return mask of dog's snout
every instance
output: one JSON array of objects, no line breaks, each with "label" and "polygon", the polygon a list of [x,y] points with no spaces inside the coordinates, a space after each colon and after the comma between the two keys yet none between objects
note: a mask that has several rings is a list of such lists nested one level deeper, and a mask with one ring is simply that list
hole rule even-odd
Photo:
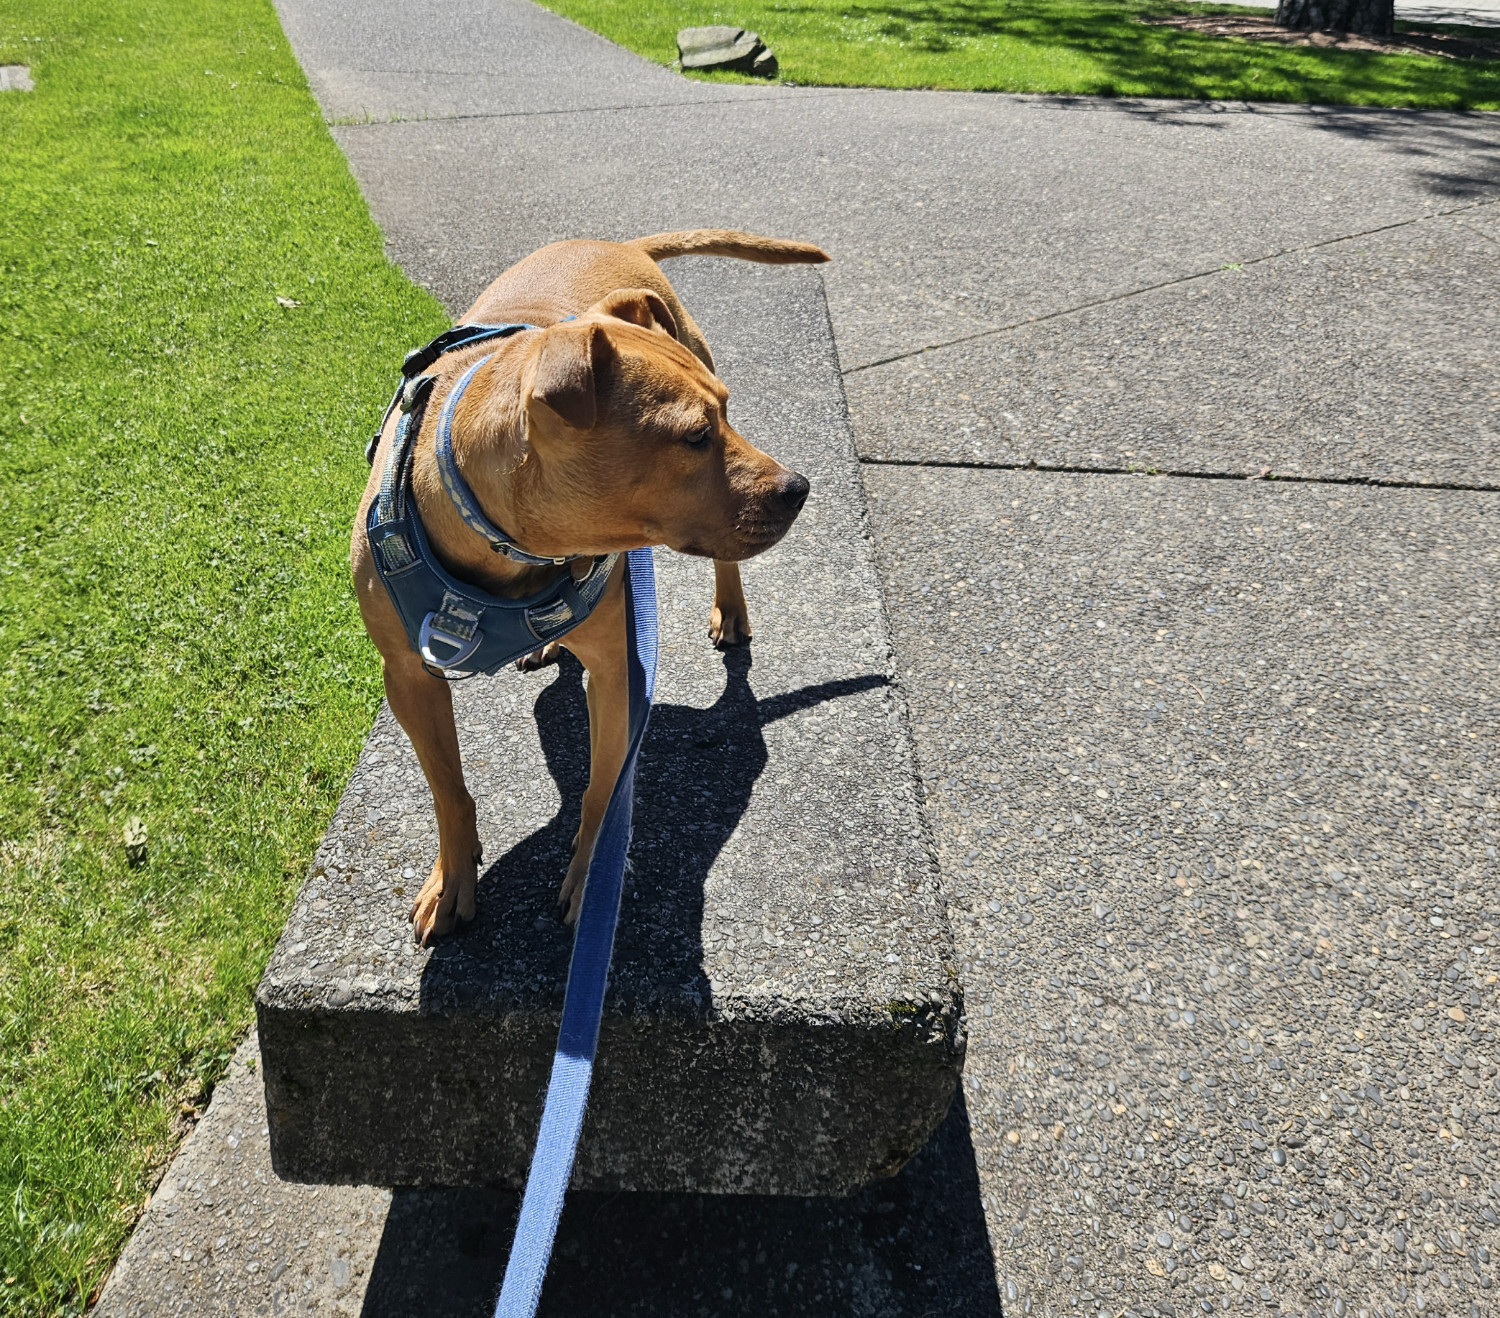
[{"label": "dog's snout", "polygon": [[791,513],[799,513],[806,501],[810,490],[810,484],[806,477],[799,473],[793,471],[782,482],[779,489],[779,499]]}]

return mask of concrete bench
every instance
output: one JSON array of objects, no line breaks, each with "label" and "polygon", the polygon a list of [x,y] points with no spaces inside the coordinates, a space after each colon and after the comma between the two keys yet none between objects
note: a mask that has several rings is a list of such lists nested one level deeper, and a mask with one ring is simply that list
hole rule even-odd
[{"label": "concrete bench", "polygon": [[[592,1102],[574,1177],[575,1188],[807,1195],[844,1193],[895,1171],[923,1145],[948,1108],[964,1053],[961,1000],[933,861],[864,518],[864,503],[821,286],[817,273],[693,259],[668,271],[708,335],[731,393],[731,420],[746,436],[809,475],[813,495],[787,542],[745,566],[755,643],[720,657],[705,640],[712,575],[707,562],[658,553],[663,643],[657,705],[638,780],[633,878],[625,896]],[[381,712],[257,993],[273,1166],[280,1177],[303,1182],[512,1187],[523,1184],[554,1044],[572,934],[552,918],[587,770],[587,722],[579,667],[569,658],[560,669],[464,682],[454,692],[466,766],[487,854],[475,925],[428,951],[412,946],[404,912],[437,848],[431,803],[410,747],[387,710]]]}]

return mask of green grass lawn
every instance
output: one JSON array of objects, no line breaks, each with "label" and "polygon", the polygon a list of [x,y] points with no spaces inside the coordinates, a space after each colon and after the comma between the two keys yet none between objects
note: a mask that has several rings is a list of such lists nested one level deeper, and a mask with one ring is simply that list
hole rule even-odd
[{"label": "green grass lawn", "polygon": [[[438,306],[384,260],[381,238],[293,60],[268,0],[15,0],[0,8],[0,62],[30,63],[38,90],[0,94],[0,542],[0,1313],[78,1312],[103,1276],[164,1161],[252,1017],[251,991],[378,702],[378,670],[346,582],[347,529],[366,471],[361,452],[405,350],[447,323]],[[148,863],[128,866],[121,831],[132,815],[147,827]]]},{"label": "green grass lawn", "polygon": [[653,60],[668,64],[676,58],[675,35],[679,27],[730,22],[756,30],[778,55],[781,79],[799,83],[1042,93],[1286,101],[1310,103],[1500,109],[1500,61],[1462,61],[1401,53],[1340,51],[1217,38],[1139,23],[1139,17],[1214,12],[1266,12],[1156,0],[931,0],[920,3],[862,3],[857,0],[746,0],[742,3],[682,0],[545,0],[548,7]]}]

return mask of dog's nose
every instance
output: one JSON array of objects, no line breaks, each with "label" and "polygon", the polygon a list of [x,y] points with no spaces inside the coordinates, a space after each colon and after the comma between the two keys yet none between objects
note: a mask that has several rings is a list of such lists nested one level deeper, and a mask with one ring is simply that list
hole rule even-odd
[{"label": "dog's nose", "polygon": [[790,512],[798,513],[804,505],[810,490],[810,482],[800,473],[792,472],[782,483],[779,490],[779,498]]}]

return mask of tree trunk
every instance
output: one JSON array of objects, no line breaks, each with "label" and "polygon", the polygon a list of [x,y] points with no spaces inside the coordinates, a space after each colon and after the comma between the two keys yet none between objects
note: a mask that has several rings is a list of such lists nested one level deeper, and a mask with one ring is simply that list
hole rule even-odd
[{"label": "tree trunk", "polygon": [[1369,36],[1391,36],[1394,32],[1394,0],[1279,0],[1276,18],[1277,25],[1293,29],[1351,33]]}]

